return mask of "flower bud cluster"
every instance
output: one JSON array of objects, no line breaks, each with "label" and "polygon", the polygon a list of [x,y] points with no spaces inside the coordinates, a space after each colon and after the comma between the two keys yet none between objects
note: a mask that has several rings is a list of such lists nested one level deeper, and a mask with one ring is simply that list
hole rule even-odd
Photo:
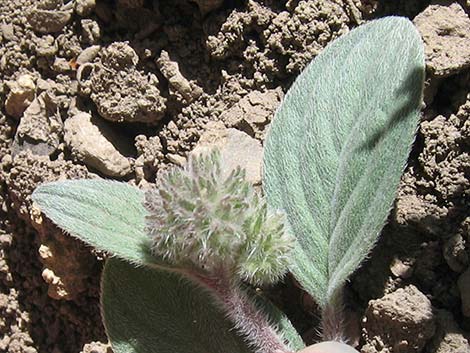
[{"label": "flower bud cluster", "polygon": [[188,265],[213,274],[221,269],[229,271],[243,280],[255,285],[273,283],[285,274],[289,261],[289,254],[293,246],[294,240],[285,230],[283,214],[269,212],[265,199],[256,192],[250,183],[245,180],[245,172],[240,168],[235,169],[225,179],[223,176],[219,153],[214,151],[209,154],[190,158],[185,167],[172,170],[163,175],[157,188],[147,191],[145,201],[145,206],[148,212],[146,219],[146,230],[152,239],[152,251],[155,256],[160,256],[177,265]]}]

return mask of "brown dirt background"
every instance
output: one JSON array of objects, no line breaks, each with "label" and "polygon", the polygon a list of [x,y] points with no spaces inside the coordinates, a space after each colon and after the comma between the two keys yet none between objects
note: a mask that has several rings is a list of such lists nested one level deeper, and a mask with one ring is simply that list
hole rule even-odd
[{"label": "brown dirt background", "polygon": [[[470,33],[470,1],[376,0],[251,0],[247,1],[197,0],[118,0],[112,1],[0,0],[0,352],[69,352],[109,352],[99,313],[99,278],[104,256],[67,237],[42,218],[31,204],[30,194],[39,183],[60,179],[99,176],[125,181],[143,187],[154,181],[159,171],[182,163],[203,134],[242,136],[248,143],[240,144],[240,155],[250,155],[249,149],[262,143],[267,126],[282,97],[300,71],[326,44],[364,21],[389,15],[402,15],[414,20],[426,43],[427,77],[422,123],[394,207],[377,247],[349,282],[347,308],[352,342],[364,353],[468,353],[470,333],[469,203],[470,147]],[[313,301],[288,278],[269,293],[284,308],[308,344],[318,339],[318,312]]]}]

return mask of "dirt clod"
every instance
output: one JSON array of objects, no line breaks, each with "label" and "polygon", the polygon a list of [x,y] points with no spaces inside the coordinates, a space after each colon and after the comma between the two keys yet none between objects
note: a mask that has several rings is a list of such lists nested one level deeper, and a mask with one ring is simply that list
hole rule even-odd
[{"label": "dirt clod", "polygon": [[278,90],[268,90],[265,92],[253,91],[244,97],[236,104],[226,111],[221,114],[220,119],[229,127],[233,127],[243,131],[250,135],[259,139],[264,139],[265,128],[269,122],[271,117],[281,101],[282,93]]},{"label": "dirt clod", "polygon": [[424,347],[427,342],[435,333],[435,322],[430,301],[415,287],[411,285],[404,288],[401,288],[392,293],[387,295],[380,299],[370,301],[363,322],[363,337],[366,343],[362,348],[362,353],[374,353],[378,352],[387,353],[397,352],[404,353],[415,353],[422,352]]},{"label": "dirt clod", "polygon": [[435,315],[437,327],[435,334],[429,345],[429,353],[470,353],[470,346],[469,342],[465,337],[463,332],[455,321],[452,314],[445,310],[436,310]]},{"label": "dirt clod", "polygon": [[[41,276],[48,285],[48,295],[57,300],[63,299],[68,300],[72,300],[77,298],[77,296],[87,291],[88,279],[93,274],[92,270],[96,263],[96,261],[87,248],[80,242],[66,235],[59,229],[49,221],[34,216],[33,225],[38,232],[40,237],[40,245],[38,251],[40,260],[44,266]],[[39,210],[33,212],[39,213]]]},{"label": "dirt clod", "polygon": [[[313,1],[300,1],[288,11],[275,12],[255,1],[248,1],[247,11],[233,11],[218,33],[210,35],[205,43],[212,57],[219,59],[226,58],[235,53],[242,52],[247,61],[254,66],[259,76],[256,80],[265,81],[268,75],[276,75],[300,71],[329,41],[347,31],[350,20],[344,8],[339,3],[321,0]],[[252,29],[260,32],[261,43],[245,38]],[[280,63],[279,57],[285,58]]]},{"label": "dirt clod", "polygon": [[441,3],[432,4],[414,19],[414,23],[418,28],[422,35],[425,43],[425,51],[428,68],[432,74],[438,77],[443,77],[451,75],[470,67],[470,47],[468,44],[470,40],[470,19],[461,5],[456,1],[448,5]]},{"label": "dirt clod", "polygon": [[161,96],[158,88],[159,82],[157,76],[151,73],[147,74],[136,68],[139,59],[137,54],[128,44],[116,42],[107,47],[103,52],[101,62],[90,65],[90,77],[80,77],[80,84],[82,92],[89,95],[96,105],[99,113],[104,118],[111,121],[143,122],[156,123],[161,119],[165,111],[165,103],[166,99]]}]

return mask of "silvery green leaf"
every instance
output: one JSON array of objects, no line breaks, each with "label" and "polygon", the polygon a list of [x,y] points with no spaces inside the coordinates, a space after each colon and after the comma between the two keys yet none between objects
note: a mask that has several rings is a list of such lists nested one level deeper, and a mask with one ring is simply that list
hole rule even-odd
[{"label": "silvery green leaf", "polygon": [[292,272],[309,293],[324,307],[344,285],[346,280],[358,267],[372,248],[388,216],[415,134],[420,115],[424,74],[424,58],[422,40],[410,20],[397,17],[389,17],[367,23],[331,43],[299,76],[287,94],[275,117],[265,145],[265,167],[264,186],[270,206],[286,211],[290,229],[298,241]]},{"label": "silvery green leaf", "polygon": [[62,229],[92,246],[135,264],[159,265],[165,265],[150,254],[150,240],[144,231],[144,219],[146,212],[143,206],[144,193],[138,189],[127,184],[114,181],[102,180],[65,180],[40,185],[34,192],[32,198],[44,214]]},{"label": "silvery green leaf", "polygon": [[[224,352],[237,353],[252,353],[252,350],[233,328],[233,324],[226,319],[224,314],[207,292],[194,285],[177,274],[144,267],[138,268],[117,259],[109,259],[104,270],[102,285],[102,304],[103,316],[107,333],[115,353],[220,353]],[[286,319],[280,314],[279,321],[285,337],[294,340],[293,349],[302,348],[301,340],[289,323],[284,325]]]}]

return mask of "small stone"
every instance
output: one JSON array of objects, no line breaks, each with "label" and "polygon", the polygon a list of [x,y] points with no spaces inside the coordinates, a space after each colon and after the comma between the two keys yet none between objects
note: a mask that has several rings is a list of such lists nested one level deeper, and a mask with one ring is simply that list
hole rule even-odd
[{"label": "small stone", "polygon": [[111,121],[118,121],[156,123],[163,117],[166,109],[166,99],[160,94],[159,85],[159,80],[155,74],[143,71],[135,67],[140,59],[134,49],[124,42],[115,42],[104,49],[99,62],[93,63],[84,63],[77,71],[77,78],[81,93],[89,96],[95,104],[101,117]]},{"label": "small stone", "polygon": [[52,251],[48,247],[43,244],[41,245],[40,246],[38,252],[39,252],[40,258],[44,261],[45,261],[53,257],[53,255]]},{"label": "small stone", "polygon": [[71,150],[73,155],[79,160],[87,165],[96,169],[105,175],[112,177],[123,177],[127,175],[131,172],[131,165],[129,159],[122,155],[115,145],[118,145],[119,138],[115,134],[105,123],[84,112],[80,112],[65,121],[64,128],[64,140],[66,144]]},{"label": "small stone", "polygon": [[160,70],[165,77],[168,81],[170,86],[170,94],[179,95],[188,103],[192,102],[200,96],[203,92],[202,88],[196,85],[195,83],[188,80],[181,74],[178,63],[170,59],[168,52],[162,50],[160,57],[158,58],[156,62]]},{"label": "small stone", "polygon": [[224,169],[224,175],[228,176],[232,170],[239,166],[245,169],[246,173],[246,179],[254,185],[261,185],[261,177],[263,150],[259,141],[240,131],[232,128],[227,129],[221,123],[212,123],[207,126],[207,130],[202,135],[197,145],[191,153],[196,154],[204,153],[213,148],[218,148],[221,154],[221,165]]},{"label": "small stone", "polygon": [[5,24],[7,23],[3,23],[1,24],[0,25],[0,35],[6,40],[10,41],[14,41],[16,38],[14,32],[14,28],[12,24],[11,23]]},{"label": "small stone", "polygon": [[24,150],[30,150],[33,154],[40,155],[50,155],[56,151],[61,141],[61,137],[63,126],[62,121],[57,110],[57,105],[45,91],[35,98],[24,112],[17,129],[12,147],[12,154],[15,155]]},{"label": "small stone", "polygon": [[45,80],[41,78],[38,78],[38,79],[36,82],[38,92],[43,93],[41,92],[48,91],[54,89],[55,83],[50,79]]},{"label": "small stone", "polygon": [[461,274],[457,282],[460,293],[461,299],[461,310],[463,315],[467,317],[470,317],[470,266],[465,272]]},{"label": "small stone", "polygon": [[65,73],[71,70],[72,68],[68,60],[64,58],[56,57],[52,65],[52,69],[56,72],[61,73]]},{"label": "small stone", "polygon": [[403,261],[397,258],[395,258],[392,262],[390,266],[390,270],[395,277],[399,277],[405,279],[411,277],[411,276],[413,272],[412,266],[409,264],[404,263]]},{"label": "small stone", "polygon": [[48,296],[52,298],[57,300],[64,299],[69,299],[70,295],[67,290],[67,288],[62,281],[60,277],[55,274],[52,270],[47,268],[42,271],[42,277],[44,281],[48,286]]},{"label": "small stone", "polygon": [[97,43],[101,36],[101,30],[99,25],[96,21],[89,19],[82,19],[80,23],[81,23],[82,31],[82,38],[85,43],[89,44],[93,44]]},{"label": "small stone", "polygon": [[83,65],[83,64],[92,62],[97,56],[101,48],[101,46],[97,45],[93,45],[83,50],[77,58],[75,62],[79,65]]},{"label": "small stone", "polygon": [[461,5],[457,2],[454,2],[449,5],[436,3],[429,6],[414,19],[414,23],[422,35],[425,45],[425,51],[427,67],[434,76],[445,77],[459,72],[470,67],[470,27],[470,19]]},{"label": "small stone", "polygon": [[318,343],[307,347],[297,352],[300,353],[327,353],[325,352],[332,353],[360,353],[350,345],[344,343],[333,341],[326,341],[324,342]]},{"label": "small stone", "polygon": [[144,135],[138,135],[135,139],[135,145],[137,152],[137,157],[134,164],[137,184],[139,183],[144,179],[149,180],[154,179],[155,174],[158,169],[158,165],[160,161],[164,159],[163,148],[159,136],[152,136],[148,138]]},{"label": "small stone", "polygon": [[12,82],[7,82],[10,92],[7,97],[5,104],[5,109],[8,114],[13,117],[19,118],[34,99],[36,87],[32,76],[28,74],[20,75],[17,80]]}]

